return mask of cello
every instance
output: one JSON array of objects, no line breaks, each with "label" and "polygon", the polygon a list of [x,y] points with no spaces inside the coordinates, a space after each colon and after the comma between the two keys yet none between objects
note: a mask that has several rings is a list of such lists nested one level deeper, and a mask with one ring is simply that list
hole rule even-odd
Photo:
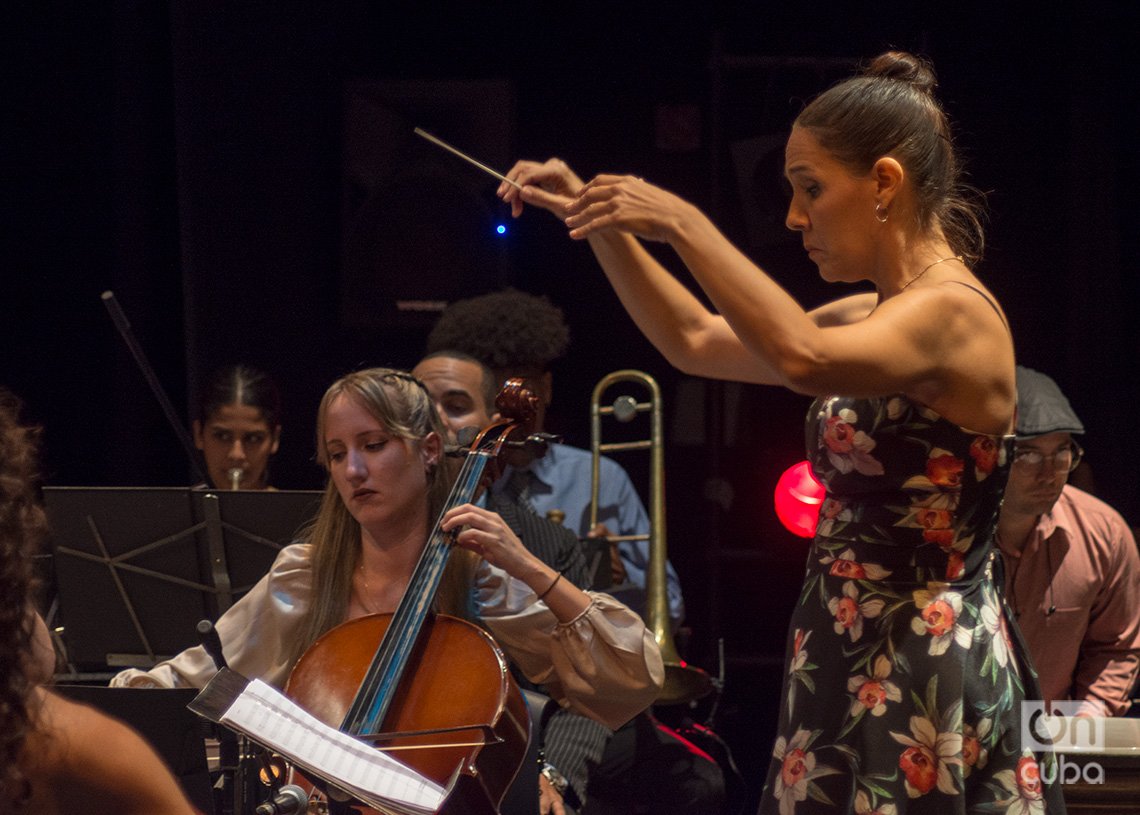
[{"label": "cello", "polygon": [[[509,449],[532,445],[527,435],[535,414],[538,399],[517,380],[509,380],[495,402],[505,420],[483,429],[467,451],[451,492],[420,556],[406,591],[394,613],[362,616],[332,628],[316,640],[294,666],[284,693],[320,720],[392,754],[396,758],[450,791],[441,811],[450,815],[493,815],[519,769],[529,741],[529,716],[524,698],[509,671],[504,654],[486,631],[464,620],[430,611],[451,550],[453,534],[440,530],[440,519],[452,508],[471,501],[484,479],[495,473],[500,457]],[[291,780],[310,793],[309,812],[349,812],[338,791],[295,777]],[[365,812],[377,812],[359,804],[351,805]]]}]

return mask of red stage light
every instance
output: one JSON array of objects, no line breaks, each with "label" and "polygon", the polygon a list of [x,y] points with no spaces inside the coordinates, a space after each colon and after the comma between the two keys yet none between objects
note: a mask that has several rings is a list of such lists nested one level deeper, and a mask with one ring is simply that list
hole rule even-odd
[{"label": "red stage light", "polygon": [[798,536],[809,538],[814,536],[820,510],[825,494],[825,489],[815,477],[808,461],[803,461],[787,469],[778,480],[775,490],[775,507],[778,518],[789,531]]}]

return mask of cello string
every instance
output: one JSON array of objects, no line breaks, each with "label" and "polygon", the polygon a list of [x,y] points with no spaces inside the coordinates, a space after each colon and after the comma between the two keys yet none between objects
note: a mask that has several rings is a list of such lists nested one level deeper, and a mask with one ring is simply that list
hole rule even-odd
[{"label": "cello string", "polygon": [[[416,642],[444,569],[451,549],[450,536],[440,531],[438,519],[407,588],[394,614],[377,656],[369,670],[351,707],[342,724],[342,730],[355,733],[378,728]],[[467,456],[445,504],[444,512],[470,499],[481,478],[487,459],[487,453],[476,451]]]},{"label": "cello string", "polygon": [[[442,516],[450,509],[474,498],[488,461],[497,459],[510,434],[519,426],[515,421],[485,429],[474,442],[448,495],[443,511],[437,519],[403,596],[349,710],[342,721],[342,731],[354,734],[378,729],[383,720],[418,639],[451,551],[454,533],[446,534],[440,529]],[[491,437],[491,430],[498,430],[497,436]]]}]

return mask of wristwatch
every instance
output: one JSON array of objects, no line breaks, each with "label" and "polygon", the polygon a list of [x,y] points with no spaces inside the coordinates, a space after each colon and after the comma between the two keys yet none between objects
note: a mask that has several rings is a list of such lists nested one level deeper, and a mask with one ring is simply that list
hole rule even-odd
[{"label": "wristwatch", "polygon": [[541,766],[540,772],[547,780],[560,797],[565,798],[566,792],[568,785],[568,781],[556,767],[550,763],[544,762]]}]

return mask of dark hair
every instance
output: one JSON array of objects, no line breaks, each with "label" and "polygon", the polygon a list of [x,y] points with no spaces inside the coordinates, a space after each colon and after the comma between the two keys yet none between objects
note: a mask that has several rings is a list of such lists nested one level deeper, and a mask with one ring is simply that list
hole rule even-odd
[{"label": "dark hair", "polygon": [[480,393],[485,409],[489,414],[496,410],[495,402],[500,390],[500,384],[496,379],[494,372],[483,362],[468,353],[448,348],[434,351],[425,355],[421,361],[437,358],[453,359],[470,363],[476,365],[480,371]]},{"label": "dark hair", "polygon": [[569,331],[561,310],[544,297],[509,288],[502,291],[455,302],[444,311],[428,336],[427,353],[449,349],[466,353],[488,366],[499,380],[514,374],[531,374],[548,370],[551,364],[564,355],[569,344]]},{"label": "dark hair", "polygon": [[984,247],[982,193],[962,184],[960,163],[956,153],[947,116],[935,98],[936,77],[930,62],[905,52],[891,50],[875,58],[860,75],[847,79],[819,95],[798,115],[795,124],[811,131],[822,147],[855,172],[868,173],[878,159],[890,155],[900,163],[914,183],[920,228],[940,227],[952,249],[973,264],[980,260]]},{"label": "dark hair", "polygon": [[205,422],[217,411],[225,406],[235,404],[248,405],[259,410],[265,422],[273,429],[280,424],[281,412],[280,394],[276,384],[268,374],[255,368],[239,364],[220,368],[212,374],[199,394],[197,419]]},{"label": "dark hair", "polygon": [[33,584],[32,559],[46,532],[46,518],[36,496],[35,484],[38,477],[37,457],[39,428],[20,425],[20,401],[7,390],[0,388],[0,800],[19,805],[30,793],[30,786],[20,767],[20,757],[32,724],[27,700],[32,688],[30,654],[31,634],[28,619]]}]

